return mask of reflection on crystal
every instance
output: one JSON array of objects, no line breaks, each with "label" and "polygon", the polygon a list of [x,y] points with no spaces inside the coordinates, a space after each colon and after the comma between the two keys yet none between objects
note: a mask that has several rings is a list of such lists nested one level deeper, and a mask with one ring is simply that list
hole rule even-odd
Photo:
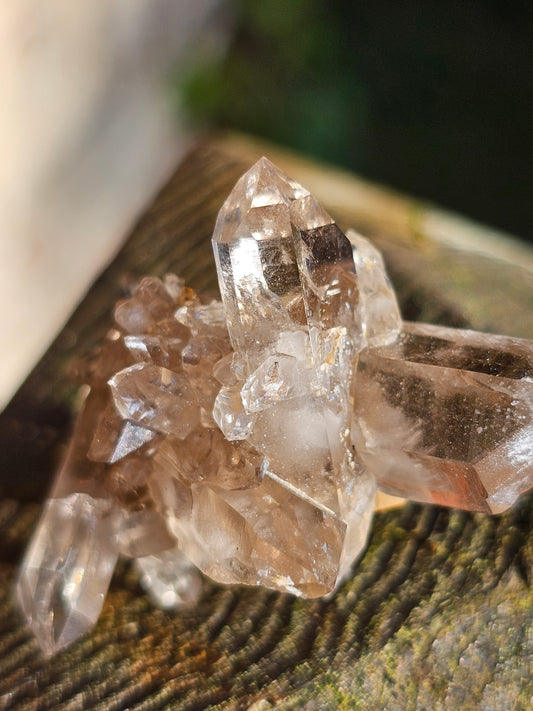
[{"label": "reflection on crystal", "polygon": [[140,583],[155,605],[168,610],[189,607],[197,602],[201,593],[201,578],[197,569],[178,548],[173,548],[158,555],[152,555],[138,558],[135,563],[139,576]]},{"label": "reflection on crystal", "polygon": [[97,423],[92,442],[87,453],[88,458],[96,462],[102,462],[115,463],[154,439],[156,432],[119,417],[110,402],[99,418]]},{"label": "reflection on crystal", "polygon": [[74,494],[67,498],[48,500],[23,562],[17,588],[19,603],[44,653],[50,655],[70,644],[92,627],[100,614],[117,558],[117,552],[114,541],[116,518],[109,501],[93,498],[85,494]]}]

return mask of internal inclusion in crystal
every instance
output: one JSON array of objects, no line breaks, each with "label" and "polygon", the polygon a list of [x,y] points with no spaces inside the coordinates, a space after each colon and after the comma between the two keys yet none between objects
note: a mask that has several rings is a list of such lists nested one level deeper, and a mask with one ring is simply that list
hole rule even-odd
[{"label": "internal inclusion in crystal", "polygon": [[200,589],[196,566],[218,582],[261,585],[307,597],[326,595],[340,583],[364,545],[371,516],[375,482],[386,491],[413,499],[491,512],[505,510],[533,481],[533,342],[403,322],[379,252],[357,232],[344,233],[308,192],[263,158],[240,179],[219,214],[213,240],[223,303],[197,295],[176,276],[142,279],[131,297],[116,304],[114,327],[97,355],[87,360],[82,378],[89,385],[68,452],[23,562],[17,588],[20,604],[43,650],[49,654],[74,641],[97,621],[118,554],[135,558],[142,584],[156,603],[165,608],[194,604]]}]

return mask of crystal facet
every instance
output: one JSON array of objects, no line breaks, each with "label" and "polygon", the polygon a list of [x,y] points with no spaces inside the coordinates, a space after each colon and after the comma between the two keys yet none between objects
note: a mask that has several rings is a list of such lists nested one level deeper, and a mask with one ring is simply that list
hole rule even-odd
[{"label": "crystal facet", "polygon": [[97,621],[118,554],[134,558],[141,583],[156,604],[168,608],[194,604],[201,592],[198,568],[219,582],[261,585],[307,597],[322,596],[335,590],[366,543],[376,483],[384,491],[412,499],[489,512],[503,511],[533,484],[533,342],[403,322],[380,253],[355,231],[344,234],[308,191],[262,158],[238,182],[219,213],[213,239],[223,303],[196,293],[175,276],[147,277],[115,309],[115,324],[99,352],[84,364],[86,398],[77,420],[68,452],[22,565],[17,588],[20,605],[47,655],[77,639]]}]

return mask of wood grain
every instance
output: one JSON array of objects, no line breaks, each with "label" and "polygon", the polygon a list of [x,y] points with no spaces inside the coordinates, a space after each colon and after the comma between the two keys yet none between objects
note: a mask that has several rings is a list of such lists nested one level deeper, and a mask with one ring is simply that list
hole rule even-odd
[{"label": "wood grain", "polygon": [[[207,582],[200,602],[191,612],[172,615],[152,608],[126,564],[119,565],[101,618],[93,633],[49,662],[42,659],[34,641],[23,628],[10,596],[16,568],[68,434],[76,391],[67,371],[72,358],[89,351],[108,329],[112,304],[137,276],[177,271],[197,290],[215,289],[215,274],[209,243],[216,213],[233,183],[263,147],[231,137],[205,141],[191,153],[142,218],[113,264],[102,275],[0,419],[0,709],[63,710],[249,709],[253,711],[272,709],[384,709],[391,711],[410,709],[530,709],[532,704],[533,634],[533,555],[532,496],[525,496],[507,515],[492,517],[411,504],[376,515],[367,551],[343,589],[329,601],[304,601],[260,589],[224,588]],[[427,208],[354,179],[283,153],[280,162],[321,197],[345,226],[353,226],[371,235],[383,249],[407,317],[459,326],[467,325],[533,337],[531,273],[524,259],[515,264],[453,247],[420,232],[420,222],[405,216]],[[365,192],[379,199],[380,210],[365,209]],[[329,200],[335,179],[342,185],[342,200]]]}]

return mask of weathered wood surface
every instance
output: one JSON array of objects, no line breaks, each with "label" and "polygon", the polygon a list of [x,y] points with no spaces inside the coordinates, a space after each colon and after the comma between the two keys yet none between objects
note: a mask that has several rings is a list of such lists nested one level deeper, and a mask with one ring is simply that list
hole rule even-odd
[{"label": "weathered wood surface", "polygon": [[[201,602],[191,613],[171,615],[152,608],[126,565],[120,565],[95,632],[49,662],[41,659],[35,643],[22,626],[10,596],[16,568],[68,433],[76,393],[67,368],[72,356],[86,353],[109,327],[111,306],[131,280],[146,273],[179,272],[197,290],[215,289],[215,275],[209,242],[217,209],[235,181],[261,149],[237,138],[202,143],[184,162],[139,223],[115,261],[100,278],[0,420],[0,709],[230,709],[309,709],[385,709],[389,711],[416,709],[530,709],[533,704],[533,555],[532,496],[525,496],[511,512],[497,518],[411,504],[377,515],[366,554],[340,592],[329,601],[304,601],[258,589],[223,588],[207,582]],[[431,236],[431,210],[347,177],[272,151],[268,154],[319,195],[344,226],[354,226],[374,238],[384,251],[407,317],[533,337],[532,252],[496,239],[494,245],[510,259],[507,263],[467,251],[459,251]],[[475,245],[475,229],[457,222],[457,233]]]}]

